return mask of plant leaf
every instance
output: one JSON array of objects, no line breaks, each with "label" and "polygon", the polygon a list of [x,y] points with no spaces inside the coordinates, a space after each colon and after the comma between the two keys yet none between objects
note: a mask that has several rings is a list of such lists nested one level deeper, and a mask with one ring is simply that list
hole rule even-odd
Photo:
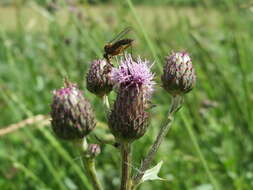
[{"label": "plant leaf", "polygon": [[150,169],[146,170],[142,178],[142,182],[150,180],[165,180],[167,179],[160,178],[158,175],[159,172],[163,163],[163,161],[160,161],[157,165]]}]

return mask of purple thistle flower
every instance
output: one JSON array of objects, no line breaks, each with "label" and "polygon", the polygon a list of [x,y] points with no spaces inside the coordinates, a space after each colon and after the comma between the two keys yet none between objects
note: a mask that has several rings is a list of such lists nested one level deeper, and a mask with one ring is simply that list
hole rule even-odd
[{"label": "purple thistle flower", "polygon": [[75,106],[78,102],[78,100],[82,95],[79,89],[78,89],[76,84],[68,84],[67,87],[64,87],[58,90],[54,90],[53,92],[54,98],[54,100],[59,101],[70,101],[73,106]]},{"label": "purple thistle flower", "polygon": [[139,58],[135,61],[130,55],[126,55],[121,61],[119,68],[113,68],[111,75],[112,80],[117,88],[117,97],[110,115],[109,118],[109,126],[114,136],[121,141],[126,141],[130,142],[139,138],[144,135],[147,129],[149,122],[150,114],[146,111],[149,106],[149,101],[151,97],[154,87],[154,83],[153,79],[154,75],[151,73],[148,61],[144,61]]},{"label": "purple thistle flower", "polygon": [[119,68],[113,68],[111,74],[111,78],[116,87],[121,88],[123,88],[136,87],[139,91],[141,87],[142,88],[144,93],[145,98],[150,98],[154,89],[155,82],[153,80],[154,76],[155,75],[151,73],[150,68],[151,66],[149,61],[145,60],[143,61],[139,56],[135,61],[130,54],[127,55],[125,55],[124,59],[121,60]]}]

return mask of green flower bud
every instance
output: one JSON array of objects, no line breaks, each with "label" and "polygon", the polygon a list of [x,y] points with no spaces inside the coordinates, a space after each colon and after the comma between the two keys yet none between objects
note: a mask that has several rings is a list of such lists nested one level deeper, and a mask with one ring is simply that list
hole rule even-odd
[{"label": "green flower bud", "polygon": [[192,90],[195,85],[196,81],[196,77],[194,68],[193,67],[192,62],[187,52],[179,52],[177,53],[171,53],[173,54],[167,57],[166,58],[166,63],[165,63],[163,75],[161,77],[162,82],[163,86],[164,89],[174,96],[184,94]]},{"label": "green flower bud", "polygon": [[138,89],[134,87],[130,87],[126,89],[120,89],[119,91],[111,113],[109,117],[109,126],[114,136],[119,139],[123,141],[132,141],[142,137],[145,133],[148,127],[150,114],[145,111],[147,104],[144,94],[142,89]]},{"label": "green flower bud", "polygon": [[101,152],[100,146],[97,144],[89,144],[88,146],[87,155],[92,158],[93,158],[99,155]]},{"label": "green flower bud", "polygon": [[94,120],[94,115],[90,104],[83,96],[81,92],[76,85],[68,82],[66,82],[65,87],[54,91],[53,101],[51,107],[51,113],[52,121],[51,119],[52,128],[55,134],[60,138],[68,140],[75,140],[80,139],[89,134],[90,131],[94,128],[96,124]]},{"label": "green flower bud", "polygon": [[110,79],[110,75],[109,77],[112,67],[112,66],[108,64],[107,63],[105,60],[94,60],[92,63],[86,78],[87,85],[87,89],[92,93],[93,93],[98,96],[102,96],[101,97],[110,93],[113,87],[113,85]]}]

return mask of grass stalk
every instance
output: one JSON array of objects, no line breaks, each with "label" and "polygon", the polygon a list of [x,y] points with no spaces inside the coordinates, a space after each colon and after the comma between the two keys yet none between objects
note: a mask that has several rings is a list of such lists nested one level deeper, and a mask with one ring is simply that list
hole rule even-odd
[{"label": "grass stalk", "polygon": [[213,186],[215,190],[220,190],[220,189],[219,185],[217,181],[211,172],[211,171],[203,154],[198,143],[196,135],[195,136],[194,132],[189,124],[190,123],[186,120],[186,116],[181,112],[181,116],[183,120],[185,126],[192,142],[195,149],[204,168],[207,174],[209,179]]},{"label": "grass stalk", "polygon": [[[151,41],[147,33],[147,31],[144,26],[140,18],[137,13],[131,0],[126,0],[129,7],[140,28],[142,33],[143,33],[144,38],[148,46],[149,47],[153,57],[156,60],[154,61],[160,62],[154,45]],[[162,71],[162,65],[160,64],[158,64],[159,71]]]}]

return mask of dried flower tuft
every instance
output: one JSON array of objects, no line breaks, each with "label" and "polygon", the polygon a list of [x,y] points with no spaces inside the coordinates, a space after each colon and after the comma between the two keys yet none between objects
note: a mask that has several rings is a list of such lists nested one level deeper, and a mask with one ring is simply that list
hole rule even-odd
[{"label": "dried flower tuft", "polygon": [[112,90],[113,86],[112,82],[110,79],[110,73],[112,69],[112,66],[108,64],[107,63],[105,60],[94,60],[91,64],[91,66],[87,75],[86,79],[87,85],[87,89],[91,92],[98,96],[102,96],[101,97],[107,94]]},{"label": "dried flower tuft", "polygon": [[146,64],[150,63],[148,61],[144,61],[139,58],[135,61],[130,55],[126,55],[124,59],[121,60],[121,63],[118,69],[113,69],[111,74],[112,80],[116,83],[117,89],[117,97],[113,108],[111,113],[109,117],[109,126],[111,130],[115,137],[122,141],[132,141],[137,139],[144,135],[148,126],[149,120],[149,114],[146,110],[154,88],[153,75],[150,70],[150,67]]},{"label": "dried flower tuft", "polygon": [[166,61],[163,74],[161,78],[163,85],[164,89],[166,90],[174,96],[183,94],[188,92],[192,90],[195,85],[196,81],[196,78],[195,71],[192,64],[191,58],[190,58],[188,53],[184,52],[178,52],[176,53],[172,53],[170,56],[166,57]]},{"label": "dried flower tuft", "polygon": [[94,120],[94,115],[89,102],[85,99],[80,91],[74,83],[66,82],[64,87],[60,89],[53,92],[53,101],[51,106],[52,128],[55,134],[60,138],[68,140],[73,140],[80,139],[89,134],[90,131],[94,128],[96,124]]}]

